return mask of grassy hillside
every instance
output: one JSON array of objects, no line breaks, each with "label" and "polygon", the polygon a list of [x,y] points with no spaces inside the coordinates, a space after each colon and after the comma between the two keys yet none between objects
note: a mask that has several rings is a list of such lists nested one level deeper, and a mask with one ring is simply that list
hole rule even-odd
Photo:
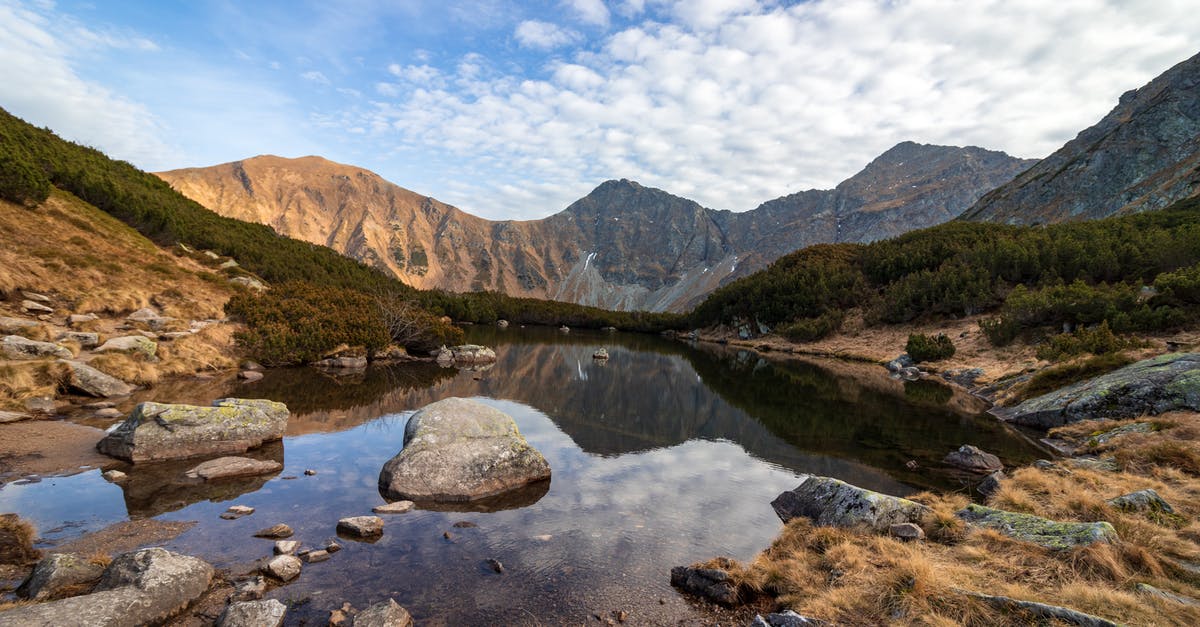
[{"label": "grassy hillside", "polygon": [[713,294],[693,312],[692,322],[698,326],[758,321],[799,340],[814,339],[836,330],[846,309],[861,307],[868,325],[892,324],[993,312],[995,317],[985,323],[985,330],[996,343],[1004,343],[1025,329],[1106,323],[1115,332],[1170,329],[1195,321],[1200,313],[1200,201],[1191,198],[1161,211],[1104,220],[1036,227],[953,222],[867,245],[846,244],[814,246],[781,258],[764,271],[729,284]]}]

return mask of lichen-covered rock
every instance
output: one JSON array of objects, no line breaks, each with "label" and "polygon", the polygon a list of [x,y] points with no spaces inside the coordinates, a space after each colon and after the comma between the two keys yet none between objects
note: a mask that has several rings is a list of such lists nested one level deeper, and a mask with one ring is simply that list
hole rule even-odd
[{"label": "lichen-covered rock", "polygon": [[102,453],[136,463],[146,461],[183,458],[211,454],[240,453],[269,441],[282,439],[289,416],[288,408],[281,403],[265,400],[219,399],[210,407],[147,402],[137,406],[126,421],[99,442],[96,448]]},{"label": "lichen-covered rock", "polygon": [[56,357],[62,359],[72,359],[73,355],[69,349],[53,343],[37,341],[15,335],[9,335],[0,340],[0,354],[10,359],[17,360],[37,359],[45,357]]},{"label": "lichen-covered rock", "polygon": [[135,354],[140,354],[148,358],[152,358],[156,356],[157,350],[157,344],[152,340],[142,335],[132,335],[112,338],[94,350],[99,353],[108,352],[119,352]]},{"label": "lichen-covered rock", "polygon": [[1109,499],[1107,503],[1117,509],[1125,511],[1159,512],[1169,514],[1173,514],[1176,510],[1153,489],[1144,489]]},{"label": "lichen-covered rock", "polygon": [[133,392],[134,387],[124,382],[82,362],[70,360],[60,361],[69,367],[70,375],[68,381],[70,388],[91,396],[104,398],[127,395]]},{"label": "lichen-covered rock", "polygon": [[1038,428],[1047,429],[1087,419],[1123,419],[1181,409],[1200,410],[1200,353],[1173,353],[1141,361],[1096,378],[1077,383],[1048,394],[1028,400],[1014,407],[993,409],[993,413],[1007,421]]},{"label": "lichen-covered rock", "polygon": [[229,604],[216,621],[216,627],[281,627],[287,608],[282,602],[274,599],[266,600],[242,601]]},{"label": "lichen-covered rock", "polygon": [[0,627],[48,627],[66,625],[86,625],[90,627],[121,627],[133,625],[157,625],[163,623],[193,602],[207,590],[213,575],[213,567],[200,559],[170,552],[160,548],[150,548],[118,556],[105,570],[99,582],[91,594],[13,608],[0,614]]},{"label": "lichen-covered rock", "polygon": [[206,481],[225,478],[261,475],[282,470],[282,464],[273,460],[258,460],[250,458],[226,456],[204,462],[189,470],[185,474],[188,478],[205,480]]},{"label": "lichen-covered rock", "polygon": [[93,561],[82,555],[71,553],[51,554],[39,562],[29,576],[16,590],[18,596],[37,601],[47,600],[86,592],[99,581],[105,570],[105,565]]},{"label": "lichen-covered rock", "polygon": [[992,529],[1010,537],[1042,546],[1050,549],[1063,550],[1092,544],[1098,542],[1111,542],[1117,540],[1117,533],[1111,524],[1103,521],[1086,523],[1054,521],[1032,515],[1004,511],[976,504],[972,504],[955,513],[958,517],[973,525]]},{"label": "lichen-covered rock", "polygon": [[407,610],[398,604],[392,598],[386,601],[375,604],[359,613],[354,619],[353,627],[413,627],[413,619]]},{"label": "lichen-covered rock", "polygon": [[948,464],[972,472],[989,474],[1001,470],[1003,465],[997,456],[986,452],[974,446],[964,444],[958,449],[946,455],[943,461]]},{"label": "lichen-covered rock", "polygon": [[1090,437],[1086,440],[1087,445],[1093,447],[1098,447],[1103,446],[1120,437],[1128,434],[1139,433],[1149,433],[1155,430],[1155,426],[1151,423],[1147,422],[1138,422],[1120,426],[1094,435]]},{"label": "lichen-covered rock", "polygon": [[671,569],[671,584],[686,592],[699,596],[719,604],[730,606],[736,604],[739,599],[738,590],[733,584],[727,571],[714,568],[696,568],[679,566]]},{"label": "lichen-covered rock", "polygon": [[864,525],[880,532],[887,532],[891,525],[919,521],[928,510],[925,506],[902,498],[886,495],[861,488],[833,478],[810,475],[804,475],[799,486],[779,495],[771,504],[778,516],[785,522],[797,517],[807,517],[820,526],[852,527]]},{"label": "lichen-covered rock", "polygon": [[544,457],[521,436],[513,419],[497,409],[469,399],[449,398],[428,405],[413,415],[406,425],[403,449],[383,466],[379,479],[380,492],[389,500],[466,501],[485,498],[550,478],[551,470]]}]

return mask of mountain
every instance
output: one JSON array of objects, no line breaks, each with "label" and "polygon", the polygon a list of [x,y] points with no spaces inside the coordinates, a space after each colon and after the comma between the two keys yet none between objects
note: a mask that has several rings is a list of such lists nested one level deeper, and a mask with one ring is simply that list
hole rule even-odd
[{"label": "mountain", "polygon": [[493,290],[516,296],[560,300],[612,309],[685,311],[718,286],[763,267],[784,254],[817,242],[868,241],[947,221],[995,186],[1004,182],[1033,163],[984,149],[922,145],[906,142],[892,148],[833,190],[812,190],[776,199],[744,213],[708,210],[695,202],[627,180],[607,181],[559,213],[533,221],[489,221],[398,186],[367,170],[310,156],[297,159],[261,156],[227,164],[159,173],[174,189],[222,215],[269,225],[279,233],[329,247],[385,271],[418,288],[457,291]]},{"label": "mountain", "polygon": [[1020,224],[1046,223],[1097,218],[1163,208],[1173,202],[1200,194],[1200,53],[1170,69],[1141,88],[1123,94],[1115,108],[1099,122],[1008,183],[988,193],[962,215],[962,219]]}]

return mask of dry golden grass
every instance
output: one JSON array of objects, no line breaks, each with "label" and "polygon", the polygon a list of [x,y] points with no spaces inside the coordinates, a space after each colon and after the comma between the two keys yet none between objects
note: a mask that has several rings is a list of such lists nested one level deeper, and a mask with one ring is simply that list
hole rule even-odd
[{"label": "dry golden grass", "polygon": [[236,367],[238,356],[232,338],[235,329],[234,325],[223,324],[208,326],[195,334],[170,342],[158,342],[157,361],[150,361],[140,354],[106,353],[95,357],[91,362],[92,366],[125,382],[152,387],[165,377],[188,375],[206,371],[224,370]]},{"label": "dry golden grass", "polygon": [[161,374],[158,363],[151,363],[142,356],[115,352],[108,352],[98,356],[91,361],[90,365],[105,373],[128,383],[152,387],[159,381]]},{"label": "dry golden grass", "polygon": [[21,409],[25,400],[38,397],[53,397],[66,373],[65,367],[52,361],[23,361],[21,362],[10,362],[0,365],[0,408]]},{"label": "dry golden grass", "polygon": [[[1123,435],[1127,442],[1104,445],[1105,451],[1120,452],[1128,445],[1134,452],[1124,472],[1108,472],[1074,468],[1063,462],[1052,469],[1023,468],[1015,470],[988,502],[991,506],[1066,521],[1109,521],[1121,536],[1118,542],[1058,552],[1009,538],[994,530],[970,529],[952,514],[968,502],[962,495],[921,494],[911,497],[932,509],[921,523],[930,540],[909,544],[863,530],[818,528],[802,518],[788,523],[772,546],[746,565],[723,559],[710,561],[707,566],[726,568],[748,594],[763,594],[800,613],[848,625],[1025,625],[1034,618],[1002,611],[962,592],[966,591],[1063,606],[1131,625],[1200,625],[1200,608],[1135,592],[1139,582],[1188,597],[1200,598],[1200,578],[1179,564],[1200,562],[1200,480],[1188,472],[1169,466],[1176,458],[1155,456],[1165,442],[1194,446],[1199,435],[1200,414],[1177,414],[1151,419],[1164,428],[1151,433]],[[1150,487],[1175,507],[1176,516],[1155,512],[1124,512],[1107,505],[1107,499]],[[1059,436],[1086,437],[1119,423],[1076,425],[1059,432]]]}]

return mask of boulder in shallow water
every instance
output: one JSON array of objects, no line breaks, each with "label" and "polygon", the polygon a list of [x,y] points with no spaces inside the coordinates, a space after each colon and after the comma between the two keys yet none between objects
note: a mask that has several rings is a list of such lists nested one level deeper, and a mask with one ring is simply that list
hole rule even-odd
[{"label": "boulder in shallow water", "polygon": [[383,466],[379,479],[380,492],[389,500],[440,501],[470,501],[496,495],[550,478],[551,470],[544,457],[522,437],[511,417],[494,408],[476,401],[458,398],[449,398],[428,405],[414,414],[406,425],[403,449]]},{"label": "boulder in shallow water", "polygon": [[1063,550],[1092,544],[1098,542],[1114,542],[1117,538],[1117,533],[1111,524],[1105,521],[1084,523],[1055,521],[1031,515],[1004,511],[976,504],[972,504],[955,513],[959,518],[973,525],[992,529],[1010,537],[1042,546],[1050,549]]},{"label": "boulder in shallow water", "polygon": [[730,606],[736,604],[739,599],[739,593],[727,571],[715,568],[696,568],[679,566],[671,569],[671,584],[684,591],[722,605]]},{"label": "boulder in shallow water", "polygon": [[864,525],[880,532],[888,532],[892,525],[904,523],[917,523],[928,510],[926,506],[909,500],[863,489],[833,478],[810,475],[804,475],[799,486],[779,495],[771,504],[777,514],[785,523],[793,518],[804,517],[811,519],[818,526],[854,527]]},{"label": "boulder in shallow water", "polygon": [[353,623],[354,627],[411,627],[414,623],[408,611],[391,599],[375,604],[364,610],[355,617]]},{"label": "boulder in shallow water", "polygon": [[282,470],[282,464],[272,460],[258,460],[250,458],[229,456],[206,461],[189,470],[185,473],[188,478],[205,480],[206,481],[225,478],[261,475]]},{"label": "boulder in shallow water", "polygon": [[359,516],[340,519],[337,524],[337,531],[353,536],[364,537],[369,537],[381,535],[384,529],[384,521],[379,516]]},{"label": "boulder in shallow water", "polygon": [[1047,429],[1087,419],[1124,419],[1182,409],[1200,411],[1200,353],[1173,353],[1134,363],[1107,374],[1068,386],[1059,390],[1025,401],[1011,408],[996,408],[991,411],[1001,418],[1015,423],[1043,429]]},{"label": "boulder in shallow water", "polygon": [[228,605],[217,620],[216,627],[281,627],[287,608],[283,603],[275,599],[234,602]]},{"label": "boulder in shallow water", "polygon": [[98,443],[97,448],[101,453],[136,463],[223,453],[240,453],[269,441],[282,439],[289,416],[288,408],[281,403],[265,400],[219,399],[210,407],[148,402],[138,405],[127,420]]},{"label": "boulder in shallow water", "polygon": [[964,444],[958,449],[946,455],[943,461],[948,464],[969,471],[984,474],[989,474],[1003,469],[1003,465],[998,457],[971,445]]}]

